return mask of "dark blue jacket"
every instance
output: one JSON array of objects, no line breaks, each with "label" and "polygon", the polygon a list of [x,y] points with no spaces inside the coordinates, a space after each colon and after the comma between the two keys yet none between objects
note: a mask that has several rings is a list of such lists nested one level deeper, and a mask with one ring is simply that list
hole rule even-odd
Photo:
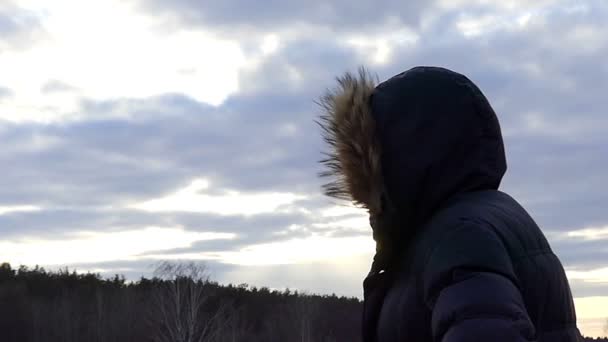
[{"label": "dark blue jacket", "polygon": [[386,195],[401,226],[392,230],[406,231],[388,238],[394,246],[390,259],[386,264],[371,273],[364,283],[365,300],[364,327],[365,341],[395,342],[533,341],[562,342],[580,340],[571,292],[563,267],[536,223],[513,198],[497,190],[506,168],[505,156],[500,128],[495,113],[481,91],[464,76],[442,68],[420,67],[398,75],[376,87],[371,97],[371,110],[376,122],[376,131],[383,154],[381,158]]},{"label": "dark blue jacket", "polygon": [[324,187],[326,195],[352,201],[368,210],[377,250],[371,270],[364,282],[364,301],[363,334],[365,342],[389,342],[540,341],[555,342],[580,340],[571,292],[563,267],[535,222],[515,200],[498,189],[507,167],[500,126],[494,111],[481,91],[467,77],[446,69],[434,67],[416,67],[377,85],[365,70],[338,78],[338,89],[330,90],[320,101],[326,111],[319,121],[330,149],[323,163],[329,168],[321,175],[335,178]]},{"label": "dark blue jacket", "polygon": [[[549,341],[554,342],[579,341],[580,335],[576,325],[576,316],[568,283],[561,264],[537,226],[520,205],[507,194],[493,190],[466,193],[454,197],[425,224],[393,269],[365,280],[365,292],[366,302],[376,291],[385,291],[377,318],[366,303],[364,326],[368,341],[396,342],[407,341],[440,341],[444,342],[479,341]],[[379,285],[386,281],[384,290]]]}]

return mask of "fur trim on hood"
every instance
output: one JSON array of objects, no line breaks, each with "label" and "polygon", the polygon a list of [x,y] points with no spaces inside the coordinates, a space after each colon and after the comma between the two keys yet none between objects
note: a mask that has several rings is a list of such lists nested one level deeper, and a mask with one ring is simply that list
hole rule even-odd
[{"label": "fur trim on hood", "polygon": [[348,200],[367,209],[372,214],[379,214],[381,210],[381,200],[383,184],[381,168],[381,154],[380,147],[376,134],[376,124],[371,112],[371,97],[377,82],[371,74],[362,67],[357,74],[347,73],[337,78],[338,86],[334,89],[329,90],[321,97],[320,102],[323,112],[318,122],[323,131],[323,138],[329,146],[329,152],[325,152],[326,158],[320,161],[327,169],[319,174],[323,177],[334,178],[323,186],[324,194],[334,198]]}]

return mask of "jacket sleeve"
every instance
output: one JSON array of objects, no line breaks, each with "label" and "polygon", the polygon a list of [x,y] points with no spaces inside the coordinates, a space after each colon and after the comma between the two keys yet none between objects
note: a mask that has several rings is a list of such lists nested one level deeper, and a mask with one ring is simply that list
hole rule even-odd
[{"label": "jacket sleeve", "polygon": [[468,222],[450,231],[434,248],[424,268],[423,285],[426,304],[432,312],[432,332],[434,341],[449,342],[483,341],[506,342],[535,341],[535,329],[528,315],[518,284],[510,257],[504,245],[493,229]]}]

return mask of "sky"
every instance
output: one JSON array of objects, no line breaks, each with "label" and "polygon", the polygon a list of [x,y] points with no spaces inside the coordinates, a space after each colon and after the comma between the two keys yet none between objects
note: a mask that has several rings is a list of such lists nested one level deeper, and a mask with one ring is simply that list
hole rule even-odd
[{"label": "sky", "polygon": [[318,174],[324,146],[314,120],[321,112],[315,101],[343,73],[364,65],[382,80],[417,65],[441,65],[469,76],[488,97],[501,121],[509,167],[501,188],[521,202],[541,226],[566,270],[574,293],[580,329],[589,336],[603,335],[608,313],[608,218],[606,184],[608,145],[607,95],[608,83],[608,1],[441,0],[385,1],[247,0],[113,0],[90,2],[74,0],[0,0],[0,260],[16,265],[41,265],[50,269],[67,267],[109,275],[120,273],[131,279],[149,275],[158,260],[194,260],[205,262],[216,281],[362,297],[361,282],[369,268],[374,249],[366,212],[322,196]]}]

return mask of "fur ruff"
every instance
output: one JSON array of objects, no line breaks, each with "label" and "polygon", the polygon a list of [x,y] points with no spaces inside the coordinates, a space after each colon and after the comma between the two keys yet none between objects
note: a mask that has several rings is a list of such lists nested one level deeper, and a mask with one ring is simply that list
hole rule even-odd
[{"label": "fur ruff", "polygon": [[370,98],[378,81],[364,68],[360,68],[357,74],[347,73],[337,78],[338,86],[326,92],[321,98],[319,103],[323,110],[318,122],[322,129],[323,137],[329,148],[329,152],[324,153],[326,158],[320,161],[326,169],[320,173],[320,177],[328,177],[332,180],[323,186],[324,193],[328,196],[339,199],[348,200],[359,206],[366,208],[372,214],[379,214],[382,209],[381,199],[382,177],[380,157],[381,152],[376,133],[375,121],[372,116]]}]

